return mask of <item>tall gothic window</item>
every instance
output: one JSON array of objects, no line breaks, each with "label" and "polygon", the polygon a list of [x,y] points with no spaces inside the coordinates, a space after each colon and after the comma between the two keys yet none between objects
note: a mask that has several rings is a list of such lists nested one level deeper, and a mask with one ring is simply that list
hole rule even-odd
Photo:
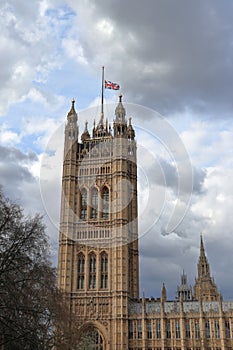
[{"label": "tall gothic window", "polygon": [[96,256],[93,252],[90,256],[89,261],[89,288],[91,289],[95,289],[96,287]]},{"label": "tall gothic window", "polygon": [[200,338],[200,330],[199,321],[195,321],[195,338],[198,339]]},{"label": "tall gothic window", "polygon": [[96,219],[98,216],[98,190],[95,188],[93,188],[91,192],[91,217],[92,219]]},{"label": "tall gothic window", "polygon": [[142,325],[140,320],[138,320],[138,339],[142,339]]},{"label": "tall gothic window", "polygon": [[108,219],[109,217],[109,191],[107,187],[104,187],[102,191],[102,218],[104,219]]},{"label": "tall gothic window", "polygon": [[85,268],[85,258],[83,254],[82,253],[78,255],[78,284],[77,282],[78,289],[84,289],[84,284]]},{"label": "tall gothic window", "polygon": [[210,337],[210,325],[209,321],[206,321],[205,326],[206,334],[206,338],[209,339]]},{"label": "tall gothic window", "polygon": [[219,321],[216,320],[215,323],[215,337],[219,339],[220,337],[220,330]]},{"label": "tall gothic window", "polygon": [[171,332],[170,325],[170,321],[167,321],[166,324],[166,336],[167,338],[171,338]]},{"label": "tall gothic window", "polygon": [[101,288],[105,289],[108,288],[108,255],[105,253],[104,252],[101,256]]},{"label": "tall gothic window", "polygon": [[159,319],[157,322],[156,320],[156,338],[159,339],[161,338],[161,327]]},{"label": "tall gothic window", "polygon": [[230,337],[230,323],[231,322],[227,321],[225,323],[225,328],[226,338],[229,339]]},{"label": "tall gothic window", "polygon": [[180,339],[180,323],[178,320],[176,323],[176,339]]},{"label": "tall gothic window", "polygon": [[133,339],[134,337],[133,326],[133,322],[134,321],[130,320],[128,322],[129,338],[129,339]]},{"label": "tall gothic window", "polygon": [[188,319],[186,322],[186,338],[189,339],[190,337],[190,324]]},{"label": "tall gothic window", "polygon": [[152,339],[152,326],[151,321],[148,321],[147,324],[147,337],[148,339]]},{"label": "tall gothic window", "polygon": [[86,189],[82,189],[81,194],[81,208],[80,217],[82,220],[86,220],[87,218],[87,193]]}]

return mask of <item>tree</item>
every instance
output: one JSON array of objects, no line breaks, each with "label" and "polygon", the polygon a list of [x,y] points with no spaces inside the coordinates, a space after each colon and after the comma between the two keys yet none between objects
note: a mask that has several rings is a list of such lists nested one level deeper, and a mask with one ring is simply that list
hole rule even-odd
[{"label": "tree", "polygon": [[61,299],[56,288],[56,271],[50,264],[48,252],[49,250],[48,239],[45,233],[45,227],[39,214],[33,217],[25,216],[21,207],[7,199],[0,189],[0,348],[13,350],[22,349],[50,349],[53,345],[53,334],[54,324],[56,317],[60,312]]}]

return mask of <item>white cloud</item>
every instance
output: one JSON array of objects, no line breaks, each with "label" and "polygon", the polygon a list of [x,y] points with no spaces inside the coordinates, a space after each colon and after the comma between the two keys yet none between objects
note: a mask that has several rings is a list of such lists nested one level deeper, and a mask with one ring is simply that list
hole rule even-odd
[{"label": "white cloud", "polygon": [[62,46],[67,56],[68,57],[72,58],[76,61],[81,64],[87,65],[88,63],[87,59],[85,56],[83,47],[81,45],[77,39],[68,38],[64,38],[62,42]]},{"label": "white cloud", "polygon": [[10,129],[7,125],[8,124],[4,124],[1,126],[0,135],[0,143],[3,145],[13,146],[19,144],[21,140],[21,139],[20,135]]},{"label": "white cloud", "polygon": [[45,1],[39,2],[29,2],[25,0],[19,2],[12,0],[7,3],[0,5],[0,11],[1,21],[0,28],[1,32],[0,41],[1,54],[0,61],[1,66],[0,81],[0,97],[1,101],[0,114],[5,115],[10,105],[20,100],[22,96],[27,95],[33,85],[33,81],[41,82],[45,82],[49,72],[55,68],[60,66],[60,60],[57,53],[58,37],[56,39],[56,33],[60,24],[55,19],[51,25],[52,19],[48,17],[47,11],[52,5]]}]

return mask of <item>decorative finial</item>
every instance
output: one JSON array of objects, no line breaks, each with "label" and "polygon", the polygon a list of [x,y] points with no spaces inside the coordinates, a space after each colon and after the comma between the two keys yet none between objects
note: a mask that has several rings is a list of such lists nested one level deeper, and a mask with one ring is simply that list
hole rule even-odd
[{"label": "decorative finial", "polygon": [[72,105],[70,111],[68,113],[67,117],[69,117],[73,115],[75,115],[77,118],[77,113],[76,113],[74,105],[75,104],[75,100],[73,97],[72,101]]},{"label": "decorative finial", "polygon": [[122,93],[120,93],[119,96],[119,102],[122,102]]}]

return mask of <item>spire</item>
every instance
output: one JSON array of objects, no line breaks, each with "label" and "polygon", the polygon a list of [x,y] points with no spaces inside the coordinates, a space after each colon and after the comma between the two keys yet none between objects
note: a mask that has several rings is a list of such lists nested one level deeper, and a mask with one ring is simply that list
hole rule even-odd
[{"label": "spire", "polygon": [[187,276],[184,271],[183,269],[183,272],[181,276],[181,283],[182,285],[186,285],[187,283]]},{"label": "spire", "polygon": [[166,301],[167,297],[167,293],[165,285],[165,283],[163,283],[161,295],[162,297],[162,301]]},{"label": "spire", "polygon": [[67,115],[67,121],[65,129],[65,146],[67,150],[70,146],[72,144],[76,141],[78,140],[78,126],[77,124],[78,116],[75,110],[74,103],[75,105],[75,101],[73,97],[72,102],[72,104],[70,110]]},{"label": "spire", "polygon": [[122,94],[119,94],[119,101],[117,106],[115,110],[115,118],[113,127],[114,129],[114,137],[123,137],[127,138],[127,126],[126,117],[125,119],[126,114],[125,109],[122,103]]},{"label": "spire", "polygon": [[200,297],[203,300],[217,300],[219,293],[213,278],[211,276],[210,272],[210,268],[208,260],[206,256],[205,251],[202,234],[201,236],[200,234],[200,254],[197,267],[198,267],[198,276],[195,282],[194,291],[194,297],[197,301]]},{"label": "spire", "polygon": [[204,247],[202,233],[200,236],[200,257],[205,257],[205,251]]},{"label": "spire", "polygon": [[68,121],[73,118],[76,117],[76,121],[77,119],[77,113],[76,113],[74,105],[75,105],[75,101],[73,97],[72,102],[71,108],[67,115],[67,119]]},{"label": "spire", "polygon": [[129,121],[127,129],[127,133],[128,139],[133,140],[134,140],[135,136],[135,132],[132,126],[132,117],[129,117]]},{"label": "spire", "polygon": [[117,106],[115,110],[115,113],[116,117],[115,121],[119,123],[123,123],[127,122],[125,120],[125,116],[126,114],[125,109],[122,103],[122,95],[120,92],[119,97],[119,101]]},{"label": "spire", "polygon": [[202,233],[200,236],[200,254],[198,264],[198,277],[202,277],[206,275],[210,275],[209,263],[208,262],[205,252],[203,240]]},{"label": "spire", "polygon": [[85,128],[81,137],[82,142],[83,142],[88,139],[90,138],[90,136],[87,125],[88,125],[88,123],[86,120],[85,124]]}]

